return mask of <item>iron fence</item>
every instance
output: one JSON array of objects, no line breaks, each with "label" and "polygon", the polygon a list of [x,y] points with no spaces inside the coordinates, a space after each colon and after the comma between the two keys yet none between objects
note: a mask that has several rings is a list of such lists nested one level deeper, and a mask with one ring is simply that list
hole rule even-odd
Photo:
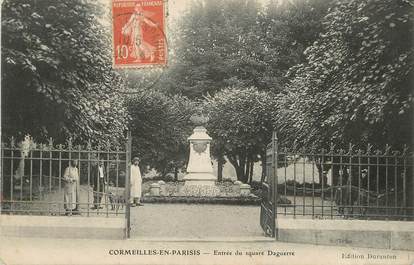
[{"label": "iron fence", "polygon": [[303,148],[299,149],[295,146],[290,147],[279,147],[275,136],[272,144],[267,147],[266,171],[268,183],[278,183],[269,189],[277,195],[275,211],[277,216],[283,215],[297,217],[302,217],[340,219],[403,220],[414,220],[414,206],[413,155],[406,146],[401,150],[394,150],[388,145],[382,150],[373,150],[373,146],[369,144],[363,149],[351,144],[347,149],[336,149],[332,143],[329,150],[322,149],[318,151],[314,148],[307,150]]},{"label": "iron fence", "polygon": [[[30,137],[26,136],[25,140],[18,143],[13,138],[7,143],[3,142],[1,152],[1,197],[0,208],[2,214],[47,215],[75,215],[90,216],[123,217],[127,214],[129,206],[128,204],[129,190],[124,188],[129,186],[129,172],[128,163],[130,160],[129,145],[130,141],[123,147],[119,145],[114,146],[109,143],[93,146],[90,141],[85,146],[73,144],[70,138],[65,145],[60,144],[56,146],[51,138],[47,144],[35,144]],[[78,161],[76,169],[79,179],[75,182],[77,197],[75,210],[71,207],[65,209],[64,196],[68,181],[64,175],[69,163],[74,160]]]}]

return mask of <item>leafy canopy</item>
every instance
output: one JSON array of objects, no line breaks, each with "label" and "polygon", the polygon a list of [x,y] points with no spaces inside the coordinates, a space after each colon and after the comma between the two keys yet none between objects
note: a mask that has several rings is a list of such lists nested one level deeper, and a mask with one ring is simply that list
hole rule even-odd
[{"label": "leafy canopy", "polygon": [[228,88],[219,92],[212,96],[206,98],[205,106],[209,119],[207,126],[208,133],[213,139],[213,144],[220,147],[223,153],[230,161],[236,169],[239,180],[246,181],[246,177],[245,166],[250,162],[257,161],[264,151],[273,131],[274,117],[275,107],[277,103],[273,95],[268,92],[260,91],[255,88]]},{"label": "leafy canopy", "polygon": [[412,117],[413,89],[413,55],[414,47],[412,42],[413,26],[412,6],[408,1],[380,0],[353,0],[351,1],[338,1],[324,20],[324,31],[317,40],[305,50],[307,61],[289,69],[292,80],[286,91],[286,105],[287,111],[284,120],[292,125],[292,134],[305,144],[316,143],[320,145],[329,144],[331,140],[342,145],[350,141],[363,143],[370,141],[380,145],[387,143],[399,145],[410,142]]},{"label": "leafy canopy", "polygon": [[195,107],[194,103],[182,96],[167,96],[160,92],[143,89],[129,99],[127,103],[131,119],[129,127],[132,133],[133,141],[133,153],[142,158],[142,163],[156,169],[160,172],[164,174],[169,172],[176,167],[181,168],[188,157],[189,146],[186,138],[191,134],[192,126],[190,122],[190,117],[193,113]]},{"label": "leafy canopy", "polygon": [[19,1],[5,0],[3,4],[2,13],[2,77],[3,131],[7,135],[12,135],[29,133],[37,138],[54,137],[61,141],[68,136],[80,141],[90,139],[94,141],[111,139],[115,140],[123,135],[126,125],[126,113],[122,97],[115,91],[123,86],[122,78],[112,70],[110,34],[109,28],[102,25],[99,20],[104,15],[102,7],[97,3],[87,0],[57,1],[48,0],[36,1],[25,0]]}]

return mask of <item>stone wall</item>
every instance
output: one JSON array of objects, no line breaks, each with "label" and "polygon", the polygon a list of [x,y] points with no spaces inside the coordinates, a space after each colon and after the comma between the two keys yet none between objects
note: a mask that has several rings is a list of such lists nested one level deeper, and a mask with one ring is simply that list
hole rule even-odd
[{"label": "stone wall", "polygon": [[0,215],[0,235],[8,237],[37,237],[60,238],[71,238],[94,239],[121,239],[125,238],[125,218],[86,217],[68,217],[46,216],[28,216],[6,215]]},{"label": "stone wall", "polygon": [[277,219],[278,233],[278,240],[283,242],[300,243],[306,243],[318,245],[327,245],[348,246],[374,248],[401,250],[414,250],[414,222],[396,221],[349,220],[326,220],[282,218]]}]

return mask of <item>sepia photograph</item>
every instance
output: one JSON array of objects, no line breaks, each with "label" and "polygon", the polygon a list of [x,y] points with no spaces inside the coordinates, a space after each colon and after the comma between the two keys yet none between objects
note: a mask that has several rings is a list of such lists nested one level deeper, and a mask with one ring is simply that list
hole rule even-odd
[{"label": "sepia photograph", "polygon": [[177,264],[293,264],[304,265],[335,264],[414,265],[414,0],[1,0],[0,231],[0,264]]}]

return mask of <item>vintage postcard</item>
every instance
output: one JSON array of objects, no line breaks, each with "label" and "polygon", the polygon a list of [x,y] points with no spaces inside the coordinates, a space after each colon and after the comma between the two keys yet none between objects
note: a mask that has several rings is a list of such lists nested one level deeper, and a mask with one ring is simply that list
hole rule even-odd
[{"label": "vintage postcard", "polygon": [[409,0],[20,0],[3,0],[1,12],[0,264],[271,264],[414,265],[414,173],[413,136],[414,2]]}]

